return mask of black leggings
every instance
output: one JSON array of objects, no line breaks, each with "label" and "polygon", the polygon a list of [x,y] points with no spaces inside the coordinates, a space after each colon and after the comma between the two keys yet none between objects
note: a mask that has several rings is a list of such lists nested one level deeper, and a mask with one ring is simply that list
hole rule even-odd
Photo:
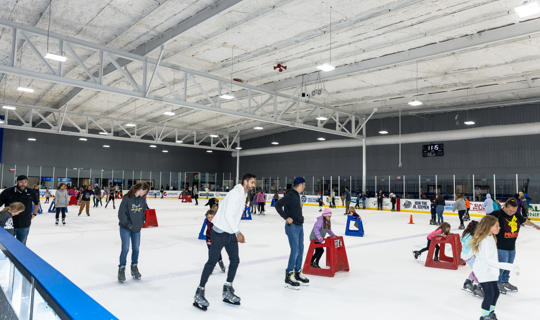
[{"label": "black leggings", "polygon": [[226,281],[232,283],[234,279],[240,261],[239,257],[238,244],[237,238],[235,234],[230,234],[225,232],[217,233],[213,230],[211,234],[212,243],[210,247],[209,257],[207,262],[204,267],[200,282],[200,287],[205,287],[209,277],[220,258],[222,249],[225,248],[230,261],[227,279]]},{"label": "black leggings", "polygon": [[265,206],[265,202],[260,202],[258,203],[259,213],[263,211],[264,211]]},{"label": "black leggings", "polygon": [[324,252],[324,248],[315,248],[315,252],[313,256],[312,255],[311,263],[316,263],[318,264]]},{"label": "black leggings", "polygon": [[463,218],[466,212],[466,210],[459,210],[458,213],[460,221],[460,224],[463,225],[464,223]]},{"label": "black leggings", "polygon": [[[431,240],[427,239],[427,246],[419,251],[419,253],[421,253],[429,250],[430,246]],[[440,247],[439,245],[436,245],[435,252],[435,257],[437,257],[438,259]]]},{"label": "black leggings", "polygon": [[382,198],[381,200],[377,200],[377,210],[383,210],[383,203]]},{"label": "black leggings", "polygon": [[60,210],[62,213],[62,219],[65,219],[66,215],[65,213],[66,211],[66,207],[56,207],[56,219],[59,219]]},{"label": "black leggings", "polygon": [[486,282],[480,283],[481,286],[484,292],[484,299],[481,306],[483,310],[489,311],[491,306],[495,306],[497,301],[500,294],[497,284],[497,281],[492,281],[490,282]]}]

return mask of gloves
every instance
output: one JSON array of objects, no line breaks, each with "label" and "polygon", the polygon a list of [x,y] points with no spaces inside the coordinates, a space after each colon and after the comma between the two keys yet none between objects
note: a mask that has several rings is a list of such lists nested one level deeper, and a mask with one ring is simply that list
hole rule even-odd
[{"label": "gloves", "polygon": [[517,276],[521,275],[520,274],[519,266],[514,266],[514,268],[512,270],[513,273]]},{"label": "gloves", "polygon": [[324,239],[322,238],[318,238],[318,241],[321,243],[325,243]]}]

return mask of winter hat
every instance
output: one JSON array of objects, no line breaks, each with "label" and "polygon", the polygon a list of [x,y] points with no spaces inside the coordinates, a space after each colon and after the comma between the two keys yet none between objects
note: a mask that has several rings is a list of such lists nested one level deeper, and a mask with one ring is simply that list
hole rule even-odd
[{"label": "winter hat", "polygon": [[330,208],[325,208],[323,212],[323,216],[332,216],[332,212],[331,212]]}]

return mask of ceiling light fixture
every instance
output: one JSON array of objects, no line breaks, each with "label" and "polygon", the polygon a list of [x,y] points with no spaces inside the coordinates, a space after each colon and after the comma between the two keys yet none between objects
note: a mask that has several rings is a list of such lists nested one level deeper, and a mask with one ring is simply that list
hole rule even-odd
[{"label": "ceiling light fixture", "polygon": [[273,145],[278,145],[280,144],[276,141],[274,141],[270,143]]},{"label": "ceiling light fixture", "polygon": [[[416,89],[417,93],[416,96],[420,95],[419,94],[418,81],[418,73],[419,75],[418,66],[418,59],[416,62]],[[422,105],[422,102],[417,99],[415,99],[407,103],[411,106],[418,106]]]},{"label": "ceiling light fixture", "polygon": [[327,117],[322,116],[318,116],[316,119],[316,120],[323,121],[324,121],[328,120]]},{"label": "ceiling light fixture", "polygon": [[384,130],[382,130],[378,132],[380,133],[378,134],[388,134],[388,131]]},{"label": "ceiling light fixture", "polygon": [[214,134],[210,134],[210,137],[215,138],[219,137],[219,135]]},{"label": "ceiling light fixture", "polygon": [[36,139],[34,138],[28,138],[28,141],[36,141]]},{"label": "ceiling light fixture", "polygon": [[515,8],[516,13],[521,17],[526,17],[534,15],[540,13],[540,7],[538,3],[536,2],[528,2],[516,7]]},{"label": "ceiling light fixture", "polygon": [[324,141],[327,140],[323,137],[318,137],[317,140],[322,141]]},{"label": "ceiling light fixture", "polygon": [[473,121],[465,121],[464,124],[467,125],[473,125],[476,123]]},{"label": "ceiling light fixture", "polygon": [[83,141],[87,141],[87,138],[81,138],[78,140]]},{"label": "ceiling light fixture", "polygon": [[156,145],[150,145],[151,148],[156,148]]},{"label": "ceiling light fixture", "polygon": [[3,109],[10,110],[15,110],[16,108],[12,106],[3,106]]},{"label": "ceiling light fixture", "polygon": [[162,152],[164,153],[168,153],[168,150],[163,150]]},{"label": "ceiling light fixture", "polygon": [[212,150],[207,150],[206,152],[208,153],[212,153]]},{"label": "ceiling light fixture", "polygon": [[330,7],[330,18],[329,37],[329,58],[329,63],[324,63],[317,66],[316,68],[322,71],[327,72],[335,70],[335,67],[331,65],[331,46],[332,42],[331,37],[332,28],[331,30],[332,22],[331,17],[332,11],[332,7]]},{"label": "ceiling light fixture", "polygon": [[423,104],[421,101],[417,100],[414,100],[407,103],[411,106],[419,106]]},{"label": "ceiling light fixture", "polygon": [[24,92],[33,93],[34,91],[34,89],[23,87],[18,87],[18,89],[16,90]]},{"label": "ceiling light fixture", "polygon": [[263,130],[264,128],[260,126],[257,126],[252,129],[259,130]]},{"label": "ceiling light fixture", "polygon": [[173,112],[165,112],[162,114],[170,116],[174,116],[176,114]]},{"label": "ceiling light fixture", "polygon": [[67,57],[63,55],[49,52],[45,55],[45,58],[52,60],[63,62],[65,62],[67,59]]},{"label": "ceiling light fixture", "polygon": [[183,141],[181,140],[176,140],[176,143],[183,143]]},{"label": "ceiling light fixture", "polygon": [[219,96],[221,99],[230,100],[234,99],[234,96],[227,94],[223,94]]},{"label": "ceiling light fixture", "polygon": [[102,132],[104,131],[98,133],[101,135],[108,135],[108,133],[106,132]]},{"label": "ceiling light fixture", "polygon": [[129,127],[135,127],[136,125],[137,124],[129,123],[124,126]]},{"label": "ceiling light fixture", "polygon": [[111,146],[107,145],[103,145],[104,148],[109,148]]},{"label": "ceiling light fixture", "polygon": [[234,149],[239,150],[243,149],[241,148],[243,147],[238,146]]},{"label": "ceiling light fixture", "polygon": [[0,124],[3,124],[5,122],[2,120],[0,120]]}]

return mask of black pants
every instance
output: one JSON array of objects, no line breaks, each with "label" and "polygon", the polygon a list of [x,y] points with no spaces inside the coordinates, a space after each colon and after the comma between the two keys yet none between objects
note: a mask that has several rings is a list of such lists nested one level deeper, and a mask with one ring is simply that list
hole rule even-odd
[{"label": "black pants", "polygon": [[[431,240],[427,239],[427,246],[419,251],[421,253],[429,250],[430,246]],[[438,245],[436,245],[435,252],[435,257],[438,258],[439,254],[440,246]]]},{"label": "black pants", "polygon": [[196,202],[196,205],[198,205],[198,195],[196,195],[193,197]]},{"label": "black pants", "polygon": [[265,208],[265,202],[260,202],[259,201],[258,206],[259,213],[263,212]]},{"label": "black pants", "polygon": [[524,206],[522,209],[521,215],[522,214],[523,217],[528,218],[528,207],[527,210]]},{"label": "black pants", "polygon": [[382,198],[381,200],[377,200],[377,208],[378,210],[382,210],[383,208],[383,203]]},{"label": "black pants", "polygon": [[464,223],[463,218],[466,212],[466,210],[459,210],[458,213],[460,221],[460,224],[463,225],[464,225]]},{"label": "black pants", "polygon": [[431,220],[435,222],[436,222],[436,212],[431,212]]},{"label": "black pants", "polygon": [[497,281],[492,281],[490,282],[486,282],[480,283],[481,286],[484,292],[484,299],[482,303],[482,309],[485,310],[489,311],[490,310],[490,306],[495,306],[497,301],[500,294],[497,284]]},{"label": "black pants", "polygon": [[355,209],[360,209],[360,200],[358,197],[355,205]]},{"label": "black pants", "polygon": [[112,199],[113,205],[114,207],[115,203],[115,197],[113,196],[109,196],[106,205],[108,205],[108,204]]},{"label": "black pants", "polygon": [[392,211],[396,211],[395,210],[396,203],[392,203]]},{"label": "black pants", "polygon": [[467,207],[466,212],[467,217],[469,217],[469,214],[470,208],[468,208]]},{"label": "black pants", "polygon": [[332,207],[335,208],[336,207],[335,202],[335,197],[332,197]]},{"label": "black pants", "polygon": [[314,263],[318,264],[324,252],[324,248],[315,248],[315,251],[313,256],[312,257],[311,261],[312,265]]},{"label": "black pants", "polygon": [[60,210],[62,213],[62,219],[65,219],[66,215],[65,213],[66,211],[66,207],[56,207],[56,219],[59,219]]},{"label": "black pants", "polygon": [[225,249],[229,257],[230,262],[228,271],[227,282],[232,283],[234,279],[240,261],[239,257],[238,244],[237,238],[235,234],[230,234],[225,232],[221,233],[217,233],[214,229],[211,234],[212,244],[211,246],[208,260],[204,267],[199,286],[204,287],[216,264],[219,260],[223,247]]}]

